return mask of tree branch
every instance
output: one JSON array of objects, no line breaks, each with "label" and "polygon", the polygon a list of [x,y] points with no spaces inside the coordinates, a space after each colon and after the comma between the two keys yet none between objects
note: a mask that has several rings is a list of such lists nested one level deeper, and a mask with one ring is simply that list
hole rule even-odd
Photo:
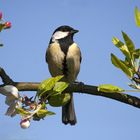
[{"label": "tree branch", "polygon": [[[140,108],[140,98],[126,94],[127,93],[116,93],[118,92],[110,93],[102,92],[98,91],[98,87],[96,86],[87,85],[79,83],[74,83],[70,85],[65,91],[66,92],[71,92],[82,93],[92,95],[100,96],[116,100],[120,102],[128,104],[138,108]],[[0,69],[0,77],[1,77],[4,84],[0,86],[9,85],[7,84],[13,85],[17,87],[19,91],[37,91],[38,89],[38,87],[40,83],[38,82],[14,82],[5,72],[1,67]]]},{"label": "tree branch", "polygon": [[3,68],[0,67],[0,77],[1,77],[4,84],[6,85],[10,84],[8,85],[12,85],[14,82],[6,73]]}]

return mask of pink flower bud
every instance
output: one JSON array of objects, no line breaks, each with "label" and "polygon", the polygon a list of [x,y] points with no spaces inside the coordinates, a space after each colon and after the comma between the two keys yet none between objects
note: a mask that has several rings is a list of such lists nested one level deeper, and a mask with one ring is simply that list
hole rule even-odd
[{"label": "pink flower bud", "polygon": [[5,29],[11,28],[11,22],[5,22]]},{"label": "pink flower bud", "polygon": [[28,129],[30,125],[30,121],[27,119],[25,119],[21,121],[20,124],[21,128],[26,129],[27,127]]},{"label": "pink flower bud", "polygon": [[0,12],[0,21],[2,18],[2,12]]}]

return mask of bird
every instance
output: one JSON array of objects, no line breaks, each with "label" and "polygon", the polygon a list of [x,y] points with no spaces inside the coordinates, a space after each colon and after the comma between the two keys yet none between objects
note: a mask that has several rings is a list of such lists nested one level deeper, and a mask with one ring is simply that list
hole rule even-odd
[{"label": "bird", "polygon": [[[82,58],[80,49],[76,43],[75,43],[73,38],[76,33],[79,32],[79,31],[67,25],[63,25],[59,27],[54,31],[50,40],[48,48],[47,47],[45,58],[46,56],[46,62],[48,63],[48,67],[49,71],[53,78],[54,77],[59,75],[63,75],[63,81],[71,84],[75,82],[77,78],[78,74],[80,70],[80,66]],[[70,93],[71,97],[70,101],[63,106],[62,107],[62,121],[65,125],[67,124],[74,125],[78,122],[77,121],[76,115],[74,107],[73,95],[74,94]]]}]

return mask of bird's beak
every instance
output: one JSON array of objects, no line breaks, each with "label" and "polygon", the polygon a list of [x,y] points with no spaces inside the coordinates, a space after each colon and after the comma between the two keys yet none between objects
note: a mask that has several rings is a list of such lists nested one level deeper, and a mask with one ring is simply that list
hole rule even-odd
[{"label": "bird's beak", "polygon": [[74,34],[80,31],[78,30],[74,30],[76,29],[73,30],[69,33]]}]

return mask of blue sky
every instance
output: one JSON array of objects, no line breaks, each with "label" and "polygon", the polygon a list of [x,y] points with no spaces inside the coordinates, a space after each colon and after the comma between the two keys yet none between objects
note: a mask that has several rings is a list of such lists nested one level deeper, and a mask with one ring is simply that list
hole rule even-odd
[{"label": "blue sky", "polygon": [[[121,32],[122,30],[128,34],[132,39],[137,47],[140,46],[140,29],[136,27],[134,20],[134,9],[137,5],[140,9],[140,0],[135,0],[131,1],[125,0],[81,0],[42,0],[38,1],[30,0],[17,0],[7,1],[0,0],[0,9],[3,13],[5,20],[8,20],[12,22],[12,29],[1,32],[0,40],[4,43],[4,47],[0,49],[0,66],[4,68],[9,75],[16,81],[28,81],[39,82],[49,77],[50,77],[47,66],[45,62],[45,52],[52,33],[59,25],[69,25],[81,31],[75,36],[75,40],[81,49],[83,58],[81,66],[81,71],[77,79],[87,84],[95,85],[112,83],[126,89],[130,88],[126,85],[130,82],[125,75],[111,64],[110,57],[110,53],[115,53],[118,57],[123,58],[122,54],[120,53],[118,49],[114,47],[111,40],[114,35],[122,39]],[[78,139],[83,140],[87,139],[91,140],[95,139],[96,140],[121,140],[125,139],[130,140],[140,138],[140,110],[125,104],[120,103],[116,101],[105,98],[75,93],[75,106],[78,120],[78,124],[75,126],[66,126],[61,123],[61,108],[54,108],[50,107],[51,111],[57,112],[55,116],[46,118],[44,121],[36,122],[32,122],[31,127],[26,130],[22,130],[19,125],[20,120],[19,116],[14,118],[10,118],[4,115],[7,107],[4,103],[4,97],[0,94],[0,139],[9,140],[28,140],[49,139],[74,140]],[[34,95],[36,93],[25,92],[20,94]],[[140,97],[139,93],[135,94],[131,94]]]}]

